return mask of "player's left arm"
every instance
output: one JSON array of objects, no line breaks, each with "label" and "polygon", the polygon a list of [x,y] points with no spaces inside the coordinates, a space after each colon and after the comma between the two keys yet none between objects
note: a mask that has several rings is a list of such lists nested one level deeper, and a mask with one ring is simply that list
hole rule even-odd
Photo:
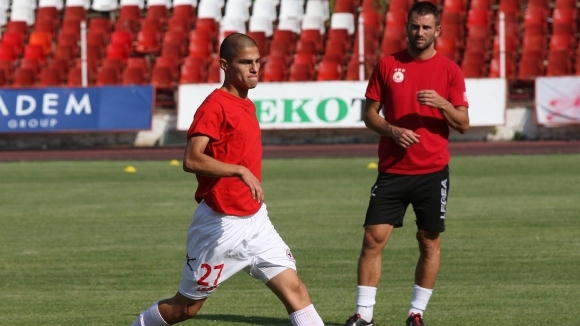
[{"label": "player's left arm", "polygon": [[418,102],[423,105],[427,105],[437,109],[441,112],[449,126],[462,134],[466,132],[469,128],[469,123],[468,108],[465,106],[455,106],[448,101],[433,90],[422,90],[417,93]]}]

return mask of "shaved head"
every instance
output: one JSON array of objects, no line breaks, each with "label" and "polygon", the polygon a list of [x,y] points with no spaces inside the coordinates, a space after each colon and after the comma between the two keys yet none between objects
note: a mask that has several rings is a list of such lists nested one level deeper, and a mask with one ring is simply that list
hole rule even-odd
[{"label": "shaved head", "polygon": [[220,57],[230,63],[236,56],[241,48],[246,47],[258,47],[255,41],[247,35],[239,33],[234,33],[229,35],[225,38],[220,46]]}]

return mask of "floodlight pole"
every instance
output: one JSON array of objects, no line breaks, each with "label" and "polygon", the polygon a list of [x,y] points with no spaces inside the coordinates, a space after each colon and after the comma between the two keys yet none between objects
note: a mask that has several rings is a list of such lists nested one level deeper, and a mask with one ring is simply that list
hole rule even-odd
[{"label": "floodlight pole", "polygon": [[359,31],[358,38],[359,40],[358,45],[359,49],[358,53],[359,63],[359,80],[364,82],[365,78],[364,56],[364,20],[363,16],[359,11],[358,28],[358,33]]},{"label": "floodlight pole", "polygon": [[85,22],[84,20],[80,22],[81,50],[81,78],[83,88],[88,86],[88,80],[87,57],[87,40],[86,33],[87,35],[86,20]]},{"label": "floodlight pole", "polygon": [[500,53],[499,59],[500,63],[500,77],[505,79],[506,77],[506,55],[505,50],[506,52],[505,35],[505,13],[501,11],[499,13],[499,37],[500,45],[499,43]]}]

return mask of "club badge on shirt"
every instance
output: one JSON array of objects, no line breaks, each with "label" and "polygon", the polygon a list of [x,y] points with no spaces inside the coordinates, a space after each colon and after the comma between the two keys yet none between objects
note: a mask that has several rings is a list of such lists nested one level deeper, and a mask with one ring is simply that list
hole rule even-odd
[{"label": "club badge on shirt", "polygon": [[395,68],[395,72],[394,72],[392,77],[393,81],[397,83],[401,83],[403,81],[405,77],[404,75],[405,69],[401,68]]}]

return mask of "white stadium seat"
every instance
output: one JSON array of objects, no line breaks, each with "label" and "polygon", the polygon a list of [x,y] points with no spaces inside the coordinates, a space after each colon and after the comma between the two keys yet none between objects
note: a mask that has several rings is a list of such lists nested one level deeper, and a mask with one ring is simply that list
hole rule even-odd
[{"label": "white stadium seat", "polygon": [[225,6],[225,15],[223,16],[241,18],[245,22],[249,20],[250,16],[248,2],[245,0],[228,0]]},{"label": "white stadium seat", "polygon": [[64,6],[63,0],[39,0],[38,8],[39,7],[55,7],[59,10],[62,10]]},{"label": "white stadium seat", "polygon": [[331,23],[330,28],[333,29],[344,29],[348,30],[348,33],[352,35],[355,31],[354,16],[352,13],[334,13],[331,18]]},{"label": "white stadium seat", "polygon": [[288,30],[292,31],[298,35],[301,31],[301,22],[296,18],[283,18],[285,19],[280,19],[278,25],[277,29],[282,30]]},{"label": "white stadium seat", "polygon": [[197,0],[173,0],[173,7],[180,5],[190,5],[193,7],[197,7],[198,3]]},{"label": "white stadium seat", "polygon": [[264,32],[266,36],[267,37],[271,37],[273,34],[273,24],[271,19],[267,17],[256,17],[252,16],[250,19],[249,26],[248,30],[252,32]]},{"label": "white stadium seat", "polygon": [[67,0],[66,3],[66,7],[83,7],[88,10],[90,7],[90,0]]},{"label": "white stadium seat", "polygon": [[118,4],[117,0],[93,0],[93,3],[91,7],[92,9],[93,10],[101,12],[109,12],[117,9],[118,8]]},{"label": "white stadium seat", "polygon": [[281,0],[280,7],[279,19],[293,18],[301,21],[304,15],[304,0]]},{"label": "white stadium seat", "polygon": [[145,8],[145,4],[144,0],[120,0],[120,7],[127,6],[137,6],[141,9]]},{"label": "white stadium seat", "polygon": [[168,9],[171,8],[172,4],[171,0],[147,0],[147,4],[146,2],[147,7],[152,6],[166,6]]},{"label": "white stadium seat", "polygon": [[197,16],[199,18],[213,18],[215,21],[220,22],[222,18],[222,14],[220,4],[220,2],[215,0],[200,0],[198,4],[197,11],[198,9]]},{"label": "white stadium seat", "polygon": [[246,29],[244,20],[240,17],[234,17],[225,15],[222,19],[220,23],[220,30],[223,31],[232,31],[245,34],[246,33]]},{"label": "white stadium seat", "polygon": [[273,0],[255,0],[253,7],[252,13],[252,17],[264,17],[269,18],[273,23],[277,18],[276,5]]},{"label": "white stadium seat", "polygon": [[324,21],[321,17],[315,16],[304,16],[303,20],[302,21],[302,30],[319,29],[321,34],[324,35],[326,31],[326,27]]},{"label": "white stadium seat", "polygon": [[329,19],[330,17],[329,4],[328,0],[307,0],[306,4],[306,8],[304,16],[316,16],[320,17],[325,21]]},{"label": "white stadium seat", "polygon": [[14,3],[11,9],[10,20],[13,21],[22,21],[26,22],[28,26],[30,26],[34,25],[35,20],[35,16],[34,9],[30,7],[26,6],[16,6],[15,8]]}]

